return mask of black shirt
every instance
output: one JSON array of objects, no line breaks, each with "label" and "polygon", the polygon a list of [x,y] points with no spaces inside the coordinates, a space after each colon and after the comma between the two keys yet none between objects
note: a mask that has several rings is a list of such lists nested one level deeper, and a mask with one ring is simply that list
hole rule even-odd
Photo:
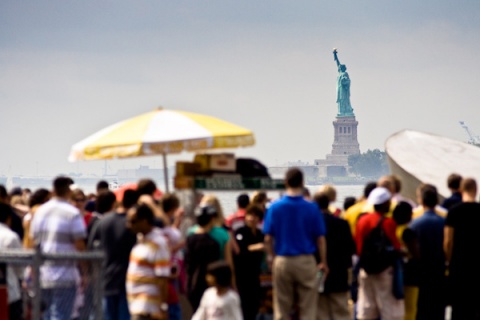
[{"label": "black shirt", "polygon": [[461,289],[469,291],[468,287],[477,291],[478,285],[480,285],[480,277],[478,271],[479,266],[477,254],[480,247],[480,237],[478,233],[478,229],[480,225],[480,203],[472,202],[462,202],[452,207],[449,211],[445,222],[446,226],[454,228],[453,241],[453,247],[451,260],[449,268],[449,275],[454,283],[464,287]]},{"label": "black shirt", "polygon": [[264,235],[258,228],[255,235],[249,227],[245,226],[235,230],[235,238],[240,250],[239,254],[234,256],[235,268],[237,280],[243,279],[245,278],[248,282],[248,279],[253,278],[257,281],[260,274],[262,261],[264,256],[264,251],[249,251],[247,247],[253,244],[263,243],[264,239]]},{"label": "black shirt", "polygon": [[94,242],[99,241],[100,248],[104,249],[105,255],[105,259],[103,264],[104,270],[104,293],[106,296],[113,295],[125,292],[126,275],[128,267],[130,253],[136,242],[136,235],[131,232],[126,226],[126,213],[119,214],[114,212],[106,215],[96,223],[89,237],[88,245],[90,249],[95,246]]},{"label": "black shirt", "polygon": [[[329,270],[328,276],[326,277],[324,291],[326,293],[343,292],[349,290],[348,275],[349,268],[352,267],[352,256],[356,251],[355,245],[348,222],[329,213],[322,213],[324,218],[326,230],[327,255],[327,259]],[[320,262],[320,258],[317,250],[316,255],[317,261]]]}]

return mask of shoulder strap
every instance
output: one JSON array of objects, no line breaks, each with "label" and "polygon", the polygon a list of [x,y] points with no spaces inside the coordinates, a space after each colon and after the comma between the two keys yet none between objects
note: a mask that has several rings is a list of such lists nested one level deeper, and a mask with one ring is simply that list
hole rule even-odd
[{"label": "shoulder strap", "polygon": [[382,224],[384,220],[384,216],[381,216],[375,228],[381,228],[382,226]]}]

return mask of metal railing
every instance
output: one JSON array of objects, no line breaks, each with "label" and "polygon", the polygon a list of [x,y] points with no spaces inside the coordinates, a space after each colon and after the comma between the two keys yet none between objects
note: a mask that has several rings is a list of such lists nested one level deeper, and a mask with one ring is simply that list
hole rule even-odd
[{"label": "metal railing", "polygon": [[[30,267],[33,275],[39,275],[41,266],[48,261],[68,261],[85,262],[88,266],[88,271],[90,278],[87,286],[90,286],[90,292],[92,296],[87,302],[91,304],[86,306],[89,315],[88,319],[92,319],[99,320],[103,319],[102,297],[103,298],[102,264],[104,257],[103,251],[68,252],[62,253],[45,253],[38,249],[28,249],[6,250],[0,251],[0,264],[2,263],[16,267]],[[29,289],[33,294],[29,295],[31,314],[31,319],[41,319],[42,299],[42,292],[39,276],[33,276]],[[26,296],[25,287],[22,288],[23,296]],[[26,311],[24,302],[24,319]]]}]

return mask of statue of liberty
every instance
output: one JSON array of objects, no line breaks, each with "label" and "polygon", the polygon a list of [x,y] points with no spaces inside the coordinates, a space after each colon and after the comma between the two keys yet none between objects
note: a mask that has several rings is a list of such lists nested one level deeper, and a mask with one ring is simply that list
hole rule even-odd
[{"label": "statue of liberty", "polygon": [[351,81],[347,72],[346,71],[346,66],[339,61],[337,54],[337,50],[335,47],[333,51],[334,59],[336,62],[338,70],[337,85],[337,100],[338,112],[337,116],[341,117],[346,116],[354,116],[353,109],[350,102],[350,85]]}]

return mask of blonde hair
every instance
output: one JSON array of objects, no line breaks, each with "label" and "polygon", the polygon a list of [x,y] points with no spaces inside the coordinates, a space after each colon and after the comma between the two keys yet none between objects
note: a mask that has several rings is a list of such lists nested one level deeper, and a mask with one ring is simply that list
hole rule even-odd
[{"label": "blonde hair", "polygon": [[328,198],[330,202],[332,202],[336,201],[337,194],[336,190],[334,186],[330,184],[324,184],[326,185],[322,185],[318,190],[317,193],[321,193],[325,194]]},{"label": "blonde hair", "polygon": [[201,205],[204,204],[212,206],[217,210],[217,218],[220,223],[223,223],[224,219],[223,209],[222,208],[219,200],[215,195],[211,194],[207,194],[202,197],[202,198],[200,202]]}]

